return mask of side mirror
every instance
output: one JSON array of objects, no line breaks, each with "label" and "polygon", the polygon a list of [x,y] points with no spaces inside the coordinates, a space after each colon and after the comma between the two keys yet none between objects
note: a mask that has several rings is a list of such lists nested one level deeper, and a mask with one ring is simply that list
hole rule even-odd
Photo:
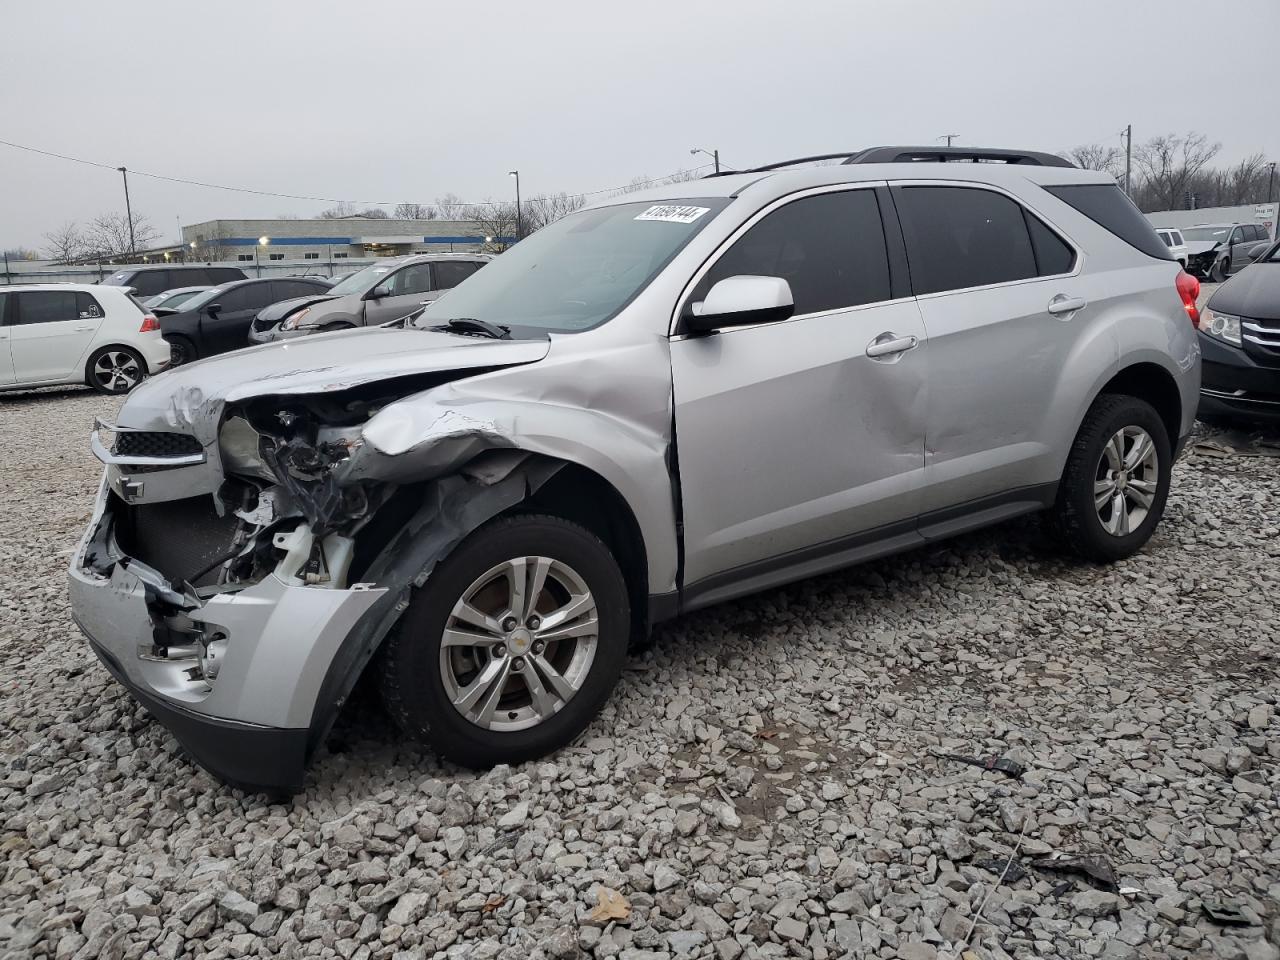
[{"label": "side mirror", "polygon": [[376,300],[391,296],[392,292],[390,286],[386,284],[379,284],[366,295],[366,299],[372,300]]},{"label": "side mirror", "polygon": [[220,303],[212,303],[205,306],[204,311],[211,316],[216,316],[221,311],[222,307]]},{"label": "side mirror", "polygon": [[693,334],[707,333],[723,327],[772,322],[788,319],[794,312],[794,301],[788,282],[780,277],[742,275],[727,278],[716,283],[702,302],[691,304],[692,312],[684,318],[686,331]]}]

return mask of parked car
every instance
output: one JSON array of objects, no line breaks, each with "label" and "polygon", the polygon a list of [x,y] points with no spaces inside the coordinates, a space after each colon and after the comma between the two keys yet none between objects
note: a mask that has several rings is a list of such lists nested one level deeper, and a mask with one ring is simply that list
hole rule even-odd
[{"label": "parked car", "polygon": [[242,268],[200,265],[168,265],[164,266],[133,266],[116,272],[101,281],[102,285],[130,287],[138,298],[149,297],[171,289],[186,286],[210,286],[247,278]]},{"label": "parked car", "polygon": [[153,309],[164,309],[175,310],[198,293],[211,289],[208,285],[175,288],[141,300],[143,306]]},{"label": "parked car", "polygon": [[1203,379],[1198,413],[1203,420],[1280,422],[1280,243],[1272,242],[1255,261],[1214,292],[1201,316],[1199,325],[1203,364]]},{"label": "parked car", "polygon": [[1157,234],[1169,249],[1172,256],[1185,269],[1187,262],[1188,250],[1181,231],[1177,228],[1164,228],[1156,227]]},{"label": "parked car", "polygon": [[251,342],[262,343],[312,334],[364,326],[374,326],[407,316],[470,276],[493,258],[485,255],[426,254],[377,262],[351,275],[328,290],[324,297],[312,297],[277,304],[261,313],[254,321],[249,336]]},{"label": "parked car", "polygon": [[92,440],[108,469],[87,532],[70,565],[72,611],[104,665],[216,775],[237,786],[292,791],[359,676],[372,668],[392,717],[447,758],[474,767],[521,762],[558,748],[583,732],[612,692],[631,642],[663,618],[1036,511],[1073,554],[1111,562],[1141,550],[1163,515],[1173,464],[1192,428],[1199,389],[1197,286],[1108,174],[1076,169],[1055,155],[952,148],[875,148],[836,164],[797,170],[782,164],[607,199],[542,228],[430,306],[413,324],[311,336],[177,369],[137,390]]},{"label": "parked car", "polygon": [[172,348],[174,366],[245,346],[247,332],[256,314],[265,307],[282,300],[326,293],[329,287],[316,278],[273,278],[235,281],[211,288],[191,299],[176,311],[160,310],[158,314],[163,331]]},{"label": "parked car", "polygon": [[148,375],[165,369],[170,363],[170,347],[163,341],[158,321],[124,290],[94,285],[58,283],[0,287],[0,391],[60,384],[85,383],[103,393],[117,394],[130,392]]},{"label": "parked car", "polygon": [[1251,249],[1268,238],[1265,228],[1260,225],[1235,223],[1199,225],[1183,229],[1182,233],[1187,245],[1188,257],[1187,269],[1199,278],[1219,282],[1244,269],[1251,261],[1249,255]]}]

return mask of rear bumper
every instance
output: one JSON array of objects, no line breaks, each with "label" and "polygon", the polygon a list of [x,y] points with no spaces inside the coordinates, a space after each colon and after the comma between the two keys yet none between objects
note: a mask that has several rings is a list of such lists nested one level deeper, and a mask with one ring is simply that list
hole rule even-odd
[{"label": "rear bumper", "polygon": [[1280,368],[1260,366],[1240,348],[1199,333],[1202,352],[1202,381],[1198,413],[1202,417],[1225,417],[1270,422],[1280,421]]}]

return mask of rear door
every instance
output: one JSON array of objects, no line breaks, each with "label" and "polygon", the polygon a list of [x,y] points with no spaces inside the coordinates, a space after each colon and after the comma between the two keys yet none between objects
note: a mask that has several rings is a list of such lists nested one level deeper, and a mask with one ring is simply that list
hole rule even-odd
[{"label": "rear door", "polygon": [[275,301],[273,293],[273,280],[247,282],[225,291],[215,299],[220,308],[216,314],[210,314],[207,309],[201,311],[200,322],[202,344],[198,347],[201,357],[229,351],[248,345],[248,332],[253,319],[259,310]]},{"label": "rear door", "polygon": [[434,277],[432,298],[436,298],[454,287],[473,274],[479,268],[479,263],[472,261],[438,261],[434,263]]},{"label": "rear door", "polygon": [[14,373],[18,382],[35,382],[77,379],[82,375],[85,356],[105,316],[102,307],[91,294],[70,290],[22,291],[11,294],[17,302],[10,308],[8,332]]},{"label": "rear door", "polygon": [[13,384],[16,380],[12,356],[10,333],[11,329],[8,324],[7,315],[8,304],[13,295],[0,290],[0,385]]},{"label": "rear door", "polygon": [[426,261],[407,265],[396,271],[380,283],[390,288],[390,296],[365,300],[365,325],[374,326],[401,318],[417,310],[423,302],[434,299],[437,295],[434,291],[431,261]]},{"label": "rear door", "polygon": [[[869,187],[819,191],[779,201],[749,224],[705,271],[682,307],[701,301],[716,281],[741,274],[783,277],[791,287],[796,312],[786,321],[725,328],[711,335],[673,337],[671,355],[685,550],[684,584],[702,598],[713,598],[722,583],[767,582],[769,577],[855,548],[854,535],[889,536],[897,525],[912,539],[924,458],[924,331],[918,308],[906,288],[905,265],[895,231],[897,274],[892,274],[877,189]],[[902,344],[902,352],[870,358],[867,347],[893,339]]]},{"label": "rear door", "polygon": [[156,270],[141,270],[136,273],[127,285],[133,287],[135,291],[134,296],[140,300],[160,293],[172,288],[185,285],[181,280],[172,283],[169,269],[158,269]]},{"label": "rear door", "polygon": [[1041,482],[1055,460],[1052,439],[1045,428],[1058,381],[1087,305],[1081,295],[1078,252],[1060,234],[1011,196],[984,185],[919,183],[894,186],[893,192],[905,237],[912,279],[929,339],[924,512],[953,507]]}]

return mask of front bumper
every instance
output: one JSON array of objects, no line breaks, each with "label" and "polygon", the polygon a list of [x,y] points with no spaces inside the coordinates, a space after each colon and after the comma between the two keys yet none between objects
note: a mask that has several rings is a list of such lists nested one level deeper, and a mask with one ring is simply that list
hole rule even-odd
[{"label": "front bumper", "polygon": [[[123,555],[114,539],[109,486],[104,482],[89,530],[70,564],[69,591],[73,615],[97,656],[120,683],[176,736],[197,763],[234,787],[278,793],[296,792],[317,738],[316,717],[327,714],[329,705],[321,702],[327,676],[338,651],[359,620],[386,591],[361,585],[345,590],[289,584],[273,575],[235,592],[209,592],[197,597],[140,561]],[[218,646],[216,678],[210,679],[199,655],[191,649],[209,640]],[[180,624],[192,643],[173,645],[175,624]]]},{"label": "front bumper", "polygon": [[1202,355],[1202,381],[1198,413],[1200,417],[1216,417],[1280,423],[1280,368],[1262,366],[1242,349],[1199,332]]},{"label": "front bumper", "polygon": [[305,336],[318,332],[318,327],[305,326],[291,330],[285,330],[278,324],[263,330],[259,330],[251,326],[248,335],[249,342],[253,344],[259,344],[283,341]]}]

